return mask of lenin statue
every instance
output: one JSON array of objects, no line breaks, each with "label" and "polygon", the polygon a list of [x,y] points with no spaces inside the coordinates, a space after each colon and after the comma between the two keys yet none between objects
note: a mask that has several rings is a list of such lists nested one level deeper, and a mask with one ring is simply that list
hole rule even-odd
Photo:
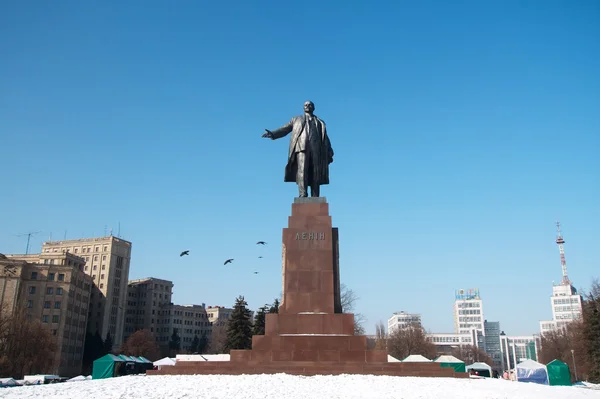
[{"label": "lenin statue", "polygon": [[329,164],[333,162],[334,153],[327,133],[325,123],[313,113],[316,106],[310,101],[306,101],[304,105],[304,114],[294,117],[285,125],[273,131],[266,130],[262,137],[274,140],[284,137],[291,132],[288,160],[285,170],[284,182],[297,182],[300,197],[308,197],[307,188],[311,188],[311,197],[320,197],[320,185],[329,184]]}]

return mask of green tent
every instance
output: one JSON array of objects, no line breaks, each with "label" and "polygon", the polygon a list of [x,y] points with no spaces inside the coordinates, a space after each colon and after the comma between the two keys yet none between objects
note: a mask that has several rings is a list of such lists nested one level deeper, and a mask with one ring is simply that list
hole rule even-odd
[{"label": "green tent", "polygon": [[441,367],[445,367],[452,368],[457,372],[465,372],[466,370],[465,363],[459,359],[453,356],[449,355],[443,355],[436,358],[433,362],[440,363]]},{"label": "green tent", "polygon": [[549,378],[549,385],[562,385],[571,386],[571,379],[569,366],[565,363],[556,359],[547,364],[548,380]]},{"label": "green tent", "polygon": [[124,364],[124,360],[116,355],[108,354],[96,360],[93,362],[92,375],[92,379],[101,379],[114,377],[119,375],[119,369],[122,364]]}]

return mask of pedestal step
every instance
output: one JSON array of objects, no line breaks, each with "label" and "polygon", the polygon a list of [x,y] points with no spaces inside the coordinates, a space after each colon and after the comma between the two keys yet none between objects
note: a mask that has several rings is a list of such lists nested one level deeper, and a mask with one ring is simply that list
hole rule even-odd
[{"label": "pedestal step", "polygon": [[354,335],[354,314],[318,313],[301,313],[299,314],[266,314],[265,335],[272,336],[282,334],[323,334]]}]

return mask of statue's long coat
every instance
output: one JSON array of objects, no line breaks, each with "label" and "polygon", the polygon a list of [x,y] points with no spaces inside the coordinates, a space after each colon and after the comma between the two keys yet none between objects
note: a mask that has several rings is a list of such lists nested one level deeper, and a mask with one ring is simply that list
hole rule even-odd
[{"label": "statue's long coat", "polygon": [[[296,182],[297,170],[296,155],[295,150],[297,141],[303,131],[306,120],[306,115],[301,115],[292,118],[287,124],[271,132],[273,135],[274,139],[282,138],[292,132],[289,145],[288,160],[285,170],[284,182]],[[313,115],[319,125],[319,130],[321,134],[320,151],[316,154],[311,154],[313,165],[313,175],[315,180],[312,184],[324,185],[329,184],[329,165],[332,161],[333,155],[333,151],[326,129],[325,123],[319,118]]]}]

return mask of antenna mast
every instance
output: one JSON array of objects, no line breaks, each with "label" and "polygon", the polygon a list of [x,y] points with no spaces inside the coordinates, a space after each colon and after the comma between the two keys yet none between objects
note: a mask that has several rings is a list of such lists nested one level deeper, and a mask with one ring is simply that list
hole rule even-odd
[{"label": "antenna mast", "polygon": [[560,229],[560,222],[556,221],[557,231],[557,237],[556,242],[559,248],[560,257],[562,270],[562,285],[570,285],[570,281],[568,277],[567,271],[567,267],[565,258],[564,249],[564,245],[565,241],[562,237]]},{"label": "antenna mast", "polygon": [[26,254],[26,256],[29,252],[30,239],[32,235],[34,235],[40,233],[40,231],[36,231],[34,232],[30,232],[17,235],[18,237],[27,236]]}]

